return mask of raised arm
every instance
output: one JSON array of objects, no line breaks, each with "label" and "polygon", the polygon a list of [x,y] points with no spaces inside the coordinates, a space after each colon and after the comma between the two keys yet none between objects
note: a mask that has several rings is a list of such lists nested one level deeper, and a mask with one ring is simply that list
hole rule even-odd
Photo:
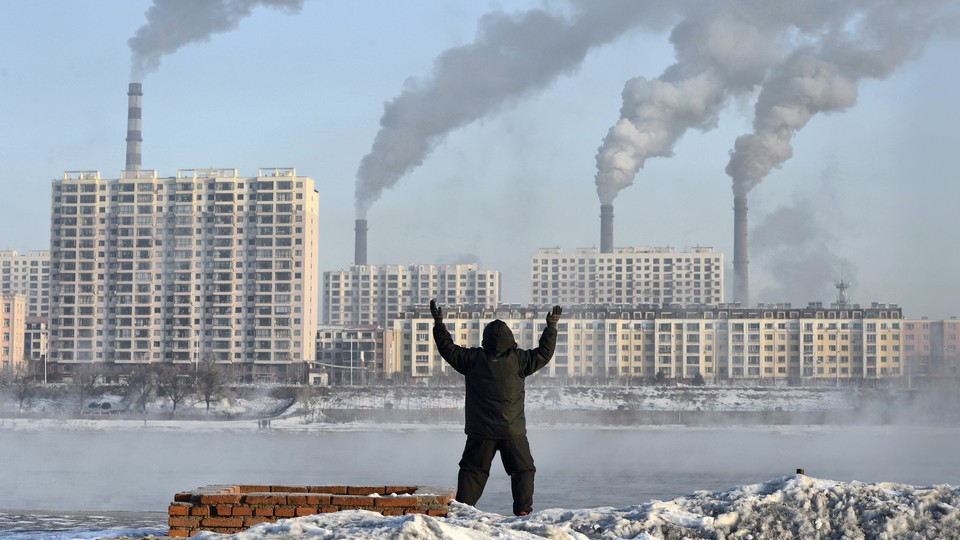
[{"label": "raised arm", "polygon": [[523,377],[529,376],[545,366],[551,359],[555,351],[557,336],[557,325],[563,310],[560,306],[555,306],[548,313],[546,317],[546,326],[540,337],[539,344],[537,348],[527,351],[525,357],[521,362],[521,373]]},{"label": "raised arm", "polygon": [[445,361],[459,373],[464,374],[469,370],[470,364],[468,350],[455,344],[443,321],[443,312],[441,307],[436,304],[435,300],[431,300],[430,304],[431,314],[434,319],[433,335],[438,352]]}]

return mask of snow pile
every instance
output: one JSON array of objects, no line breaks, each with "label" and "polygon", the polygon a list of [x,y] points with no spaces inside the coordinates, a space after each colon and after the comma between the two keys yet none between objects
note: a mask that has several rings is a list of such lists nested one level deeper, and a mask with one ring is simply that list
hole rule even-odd
[{"label": "snow pile", "polygon": [[[885,483],[836,482],[798,475],[775,479],[764,483],[737,487],[723,492],[701,491],[669,501],[657,501],[621,508],[606,507],[578,510],[548,509],[520,519],[482,512],[470,506],[452,503],[450,514],[444,518],[421,516],[386,517],[367,511],[351,511],[284,520],[271,524],[262,524],[231,537],[240,540],[310,538],[355,538],[482,539],[486,538],[533,539],[715,539],[740,538],[758,540],[789,538],[819,539],[824,538],[960,538],[960,488],[945,485],[922,487]],[[200,533],[199,538],[214,539],[222,536],[210,533]]]}]

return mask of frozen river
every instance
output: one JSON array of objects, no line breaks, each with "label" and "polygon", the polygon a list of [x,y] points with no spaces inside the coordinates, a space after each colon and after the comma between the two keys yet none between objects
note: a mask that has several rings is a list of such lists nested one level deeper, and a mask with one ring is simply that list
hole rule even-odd
[{"label": "frozen river", "polygon": [[[174,493],[209,484],[238,483],[265,484],[409,484],[454,486],[464,435],[454,426],[403,429],[370,427],[351,431],[318,431],[299,433],[272,431],[225,432],[144,430],[140,431],[0,431],[0,461],[4,470],[0,484],[0,509],[6,509],[7,523],[0,516],[0,536],[9,523],[10,509],[53,515],[129,512],[136,513],[164,512]],[[803,467],[808,475],[836,480],[887,481],[919,485],[960,483],[960,428],[819,426],[815,427],[629,428],[620,429],[556,428],[530,430],[530,439],[538,470],[535,503],[536,509],[634,505],[653,499],[665,500],[697,490],[719,490],[788,475]],[[509,482],[497,459],[479,509],[507,514],[510,509]]]}]

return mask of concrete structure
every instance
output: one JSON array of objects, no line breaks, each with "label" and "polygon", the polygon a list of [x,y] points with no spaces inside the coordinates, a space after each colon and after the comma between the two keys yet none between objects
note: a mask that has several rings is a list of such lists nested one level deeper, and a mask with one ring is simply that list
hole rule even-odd
[{"label": "concrete structure", "polygon": [[541,249],[531,260],[532,304],[537,305],[558,305],[569,306],[602,304],[624,306],[647,305],[666,306],[674,304],[687,305],[714,305],[724,302],[724,282],[723,255],[708,247],[696,247],[689,251],[679,252],[669,247],[645,247],[613,248],[612,253],[604,253],[594,248],[581,248],[572,253],[565,253],[558,248]]},{"label": "concrete structure", "polygon": [[26,314],[26,302],[24,297],[19,295],[0,295],[0,369],[4,372],[16,372],[26,368],[24,360],[24,337]]},{"label": "concrete structure", "polygon": [[318,275],[317,264],[319,198],[311,178],[298,176],[293,168],[261,169],[256,177],[241,177],[235,169],[181,169],[175,177],[161,177],[151,170],[125,170],[118,179],[103,179],[98,172],[70,172],[52,182],[50,339],[48,360],[55,368],[69,373],[76,364],[98,363],[113,371],[131,364],[158,362],[191,364],[206,360],[235,365],[238,376],[246,380],[285,375],[289,366],[313,360],[317,322]]},{"label": "concrete structure", "polygon": [[392,374],[400,372],[397,368],[386,363],[386,359],[392,357],[393,347],[393,333],[375,325],[354,325],[352,326],[320,326],[317,335],[317,347],[314,364],[318,371],[327,375],[324,379],[329,383],[344,385],[360,385],[386,381]]},{"label": "concrete structure", "polygon": [[142,134],[142,83],[130,83],[128,91],[128,118],[127,129],[125,170],[132,171],[141,170]]},{"label": "concrete structure", "polygon": [[378,325],[386,327],[390,322],[417,306],[428,305],[432,298],[443,304],[456,305],[477,305],[485,307],[495,307],[500,301],[500,275],[498,271],[478,269],[477,264],[433,265],[354,265],[348,270],[324,272],[323,323],[329,325]]},{"label": "concrete structure", "polygon": [[24,350],[24,359],[28,362],[31,372],[37,374],[42,380],[46,381],[46,365],[49,334],[49,326],[48,319],[43,317],[30,317],[28,316],[25,321]]},{"label": "concrete structure", "polygon": [[19,295],[26,297],[27,303],[27,313],[29,317],[49,317],[50,279],[50,252],[46,250],[32,250],[25,253],[9,250],[0,252],[0,294]]},{"label": "concrete structure", "polygon": [[733,301],[749,307],[749,269],[748,246],[748,208],[746,195],[736,195],[734,201],[734,296]]},{"label": "concrete structure", "polygon": [[[603,306],[565,308],[559,327],[558,344],[554,360],[540,372],[542,376],[587,381],[617,379],[693,379],[699,374],[706,380],[754,380],[794,384],[813,383],[847,384],[867,380],[898,379],[905,374],[901,345],[902,309],[893,305],[827,307],[814,303],[802,309],[780,304],[745,309],[736,305],[722,305],[706,308],[610,308]],[[448,327],[458,345],[473,346],[480,343],[484,325],[496,318],[510,325],[520,348],[534,348],[545,324],[543,308],[511,306],[482,310],[444,306]],[[428,309],[419,308],[409,318],[393,321],[393,358],[387,364],[400,367],[404,376],[424,378],[448,375],[452,372],[437,353],[432,340],[432,320]]]},{"label": "concrete structure", "polygon": [[953,318],[946,320],[931,320],[925,319],[904,321],[903,342],[903,351],[910,369],[908,374],[914,381],[932,384],[941,383],[949,380],[956,381],[960,374],[960,320]]}]

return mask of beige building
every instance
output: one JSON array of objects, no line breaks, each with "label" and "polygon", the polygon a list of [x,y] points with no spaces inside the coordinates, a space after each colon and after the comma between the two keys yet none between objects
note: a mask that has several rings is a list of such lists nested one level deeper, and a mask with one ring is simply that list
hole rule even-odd
[{"label": "beige building", "polygon": [[8,250],[0,252],[0,294],[11,294],[25,296],[27,303],[27,313],[29,317],[49,317],[50,277],[50,252],[45,250],[32,250],[24,253]]},{"label": "beige building", "polygon": [[531,288],[533,305],[609,305],[624,306],[717,305],[724,301],[723,255],[708,247],[696,247],[689,251],[679,252],[669,247],[640,247],[613,248],[612,253],[603,253],[595,248],[581,248],[571,253],[565,253],[558,248],[541,249],[531,260]]},{"label": "beige building", "polygon": [[925,319],[904,321],[903,344],[904,354],[910,367],[909,375],[913,380],[934,383],[957,379],[960,375],[960,320],[952,318],[945,320],[931,320]]},{"label": "beige building", "polygon": [[311,178],[298,176],[293,168],[261,169],[256,177],[241,177],[235,169],[185,169],[173,177],[159,177],[154,170],[126,170],[116,179],[103,179],[97,171],[70,172],[52,182],[50,339],[48,361],[57,369],[69,373],[77,363],[102,363],[109,371],[138,363],[159,362],[189,364],[207,360],[237,366],[236,374],[246,380],[285,376],[290,365],[313,361],[318,313],[318,278],[317,259],[319,198]]},{"label": "beige building", "polygon": [[0,370],[6,373],[15,372],[26,368],[24,357],[24,338],[26,315],[26,298],[21,295],[0,295]]},{"label": "beige building", "polygon": [[387,360],[393,356],[393,333],[375,325],[352,325],[350,326],[321,326],[318,330],[316,359],[313,366],[326,375],[325,379],[331,383],[343,385],[359,385],[384,382],[400,371],[395,366],[389,365]]},{"label": "beige building", "polygon": [[[850,383],[863,380],[897,379],[905,374],[904,359],[901,351],[902,309],[893,305],[826,307],[816,303],[800,309],[778,304],[745,309],[732,304],[703,308],[652,308],[624,309],[580,307],[565,308],[559,327],[557,350],[553,360],[542,372],[543,376],[586,381],[635,378],[694,379],[698,374],[708,381],[749,380],[792,383]],[[497,317],[510,325],[520,348],[534,348],[544,327],[545,308],[507,306],[486,310],[466,309],[444,306],[448,326],[457,344],[475,346],[480,343],[484,325]],[[393,359],[387,363],[400,369],[405,377],[446,376],[451,370],[438,355],[432,339],[432,319],[428,311],[420,307],[414,314],[393,322]]]},{"label": "beige building", "polygon": [[376,324],[385,327],[392,321],[417,306],[427,305],[432,298],[443,304],[456,305],[471,305],[490,309],[500,302],[500,275],[498,271],[478,269],[477,264],[423,265],[406,265],[354,265],[349,270],[324,272],[324,308],[323,322],[328,325],[365,325]]}]

